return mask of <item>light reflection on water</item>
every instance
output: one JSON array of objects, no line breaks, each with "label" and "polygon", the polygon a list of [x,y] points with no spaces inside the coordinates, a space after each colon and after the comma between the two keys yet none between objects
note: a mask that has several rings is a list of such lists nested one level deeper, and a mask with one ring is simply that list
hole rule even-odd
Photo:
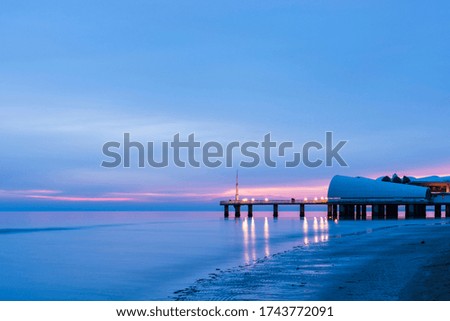
[{"label": "light reflection on water", "polygon": [[318,218],[314,216],[313,221],[313,225],[311,230],[309,226],[308,219],[309,218],[305,218],[302,227],[302,231],[304,234],[304,244],[307,245],[312,242],[316,243],[323,242],[327,242],[329,239],[329,224],[327,219],[323,217]]},{"label": "light reflection on water", "polygon": [[[250,264],[258,259],[258,249],[260,249],[262,244],[264,249],[264,256],[268,258],[271,254],[271,239],[269,218],[265,217],[263,222],[263,226],[259,225],[260,221],[255,220],[254,218],[245,218],[241,221],[243,245],[243,256],[245,264]],[[327,219],[323,217],[316,217],[312,218],[306,218],[299,221],[293,220],[294,226],[300,224],[301,228],[298,232],[298,240],[303,240],[304,244],[327,242],[329,239],[329,224]],[[278,221],[274,219],[270,222],[274,224]]]},{"label": "light reflection on water", "polygon": [[265,216],[264,227],[264,231],[265,249],[265,255],[266,257],[270,256],[270,252],[269,239],[270,235],[269,228],[268,218],[266,217]]},{"label": "light reflection on water", "polygon": [[[257,257],[256,248],[256,233],[255,220],[252,218],[245,218],[242,222],[243,239],[244,253],[244,260],[246,264],[250,263],[252,261],[256,261]],[[249,223],[250,225],[250,232],[249,229]]]},{"label": "light reflection on water", "polygon": [[257,258],[256,251],[256,236],[255,225],[255,221],[252,217],[251,220],[251,240],[252,258],[255,262]]}]

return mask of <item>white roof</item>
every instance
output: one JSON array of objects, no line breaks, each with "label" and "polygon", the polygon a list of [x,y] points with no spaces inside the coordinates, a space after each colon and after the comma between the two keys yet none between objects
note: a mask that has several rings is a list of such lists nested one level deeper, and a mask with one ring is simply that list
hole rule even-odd
[{"label": "white roof", "polygon": [[328,195],[328,199],[413,199],[428,199],[431,197],[429,188],[381,181],[360,177],[350,177],[336,175],[331,181],[329,186]]},{"label": "white roof", "polygon": [[426,177],[418,178],[413,177],[409,177],[409,178],[411,181],[411,182],[430,183],[450,183],[450,176],[443,177],[437,176],[430,176]]}]

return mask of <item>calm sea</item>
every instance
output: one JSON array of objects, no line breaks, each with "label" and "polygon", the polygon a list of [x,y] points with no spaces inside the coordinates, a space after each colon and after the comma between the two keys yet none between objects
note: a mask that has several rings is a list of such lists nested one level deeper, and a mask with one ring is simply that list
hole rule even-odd
[{"label": "calm sea", "polygon": [[272,219],[271,213],[257,212],[254,219],[224,219],[220,212],[0,212],[0,300],[166,300],[171,298],[174,292],[190,285],[198,279],[206,277],[211,273],[242,265],[250,264],[259,259],[290,249],[294,246],[325,242],[341,234],[362,231],[387,222],[326,222],[324,212],[309,212],[307,220],[300,220],[297,213],[280,212],[280,218]]}]

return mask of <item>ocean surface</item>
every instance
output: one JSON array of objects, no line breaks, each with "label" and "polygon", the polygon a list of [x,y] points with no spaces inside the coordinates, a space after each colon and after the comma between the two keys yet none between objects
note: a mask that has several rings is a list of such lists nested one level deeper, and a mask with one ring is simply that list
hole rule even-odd
[{"label": "ocean surface", "polygon": [[279,219],[273,219],[270,212],[255,212],[255,218],[223,219],[223,212],[212,212],[0,212],[0,300],[171,300],[175,292],[188,287],[197,280],[227,269],[249,265],[261,259],[300,246],[318,243],[327,243],[331,240],[349,234],[364,233],[376,228],[397,224],[406,224],[407,221],[326,221],[324,212],[308,212],[306,220],[299,220],[298,213],[280,212]]}]

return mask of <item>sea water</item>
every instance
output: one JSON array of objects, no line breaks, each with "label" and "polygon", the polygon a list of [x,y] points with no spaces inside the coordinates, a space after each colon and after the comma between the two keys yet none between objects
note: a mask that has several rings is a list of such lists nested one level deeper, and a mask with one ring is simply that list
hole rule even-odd
[{"label": "sea water", "polygon": [[233,267],[252,264],[261,259],[297,246],[323,242],[347,233],[356,233],[391,224],[399,224],[400,221],[337,222],[325,220],[326,212],[309,212],[306,220],[300,220],[298,213],[280,212],[279,219],[274,219],[269,212],[255,212],[255,218],[224,219],[222,212],[0,212],[0,300],[170,300],[175,292],[192,284],[197,280]]}]

